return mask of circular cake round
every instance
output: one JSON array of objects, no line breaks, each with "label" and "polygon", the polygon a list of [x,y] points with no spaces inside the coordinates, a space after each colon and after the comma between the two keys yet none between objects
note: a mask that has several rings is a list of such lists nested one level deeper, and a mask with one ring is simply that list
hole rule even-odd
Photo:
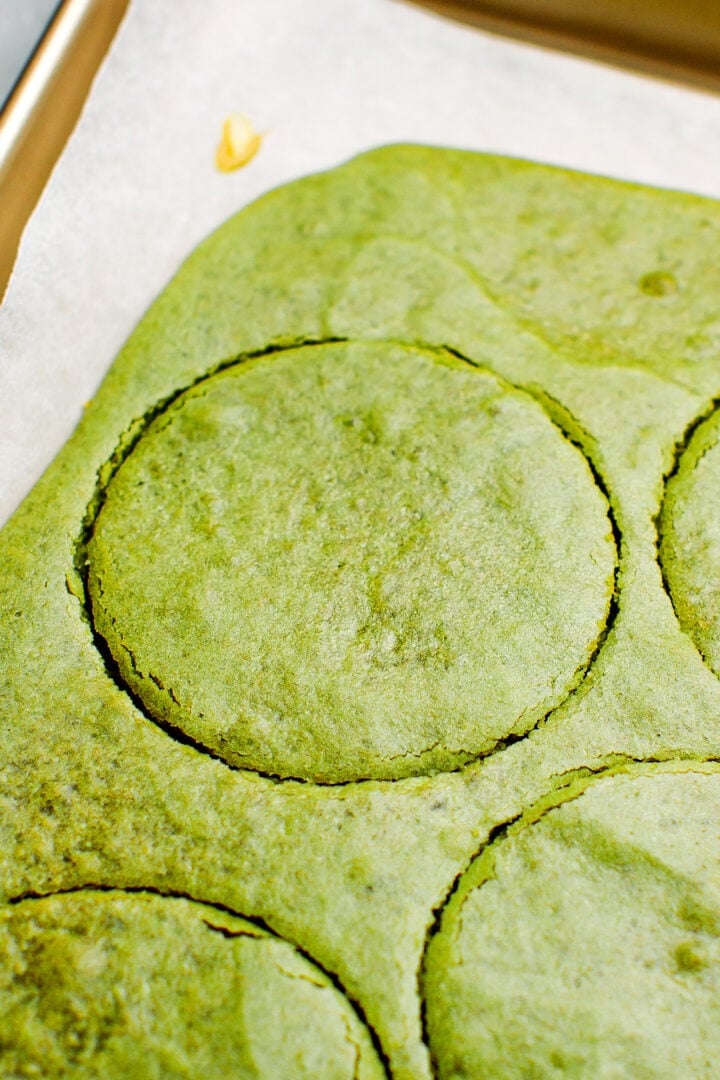
[{"label": "circular cake round", "polygon": [[715,412],[708,420],[699,425],[680,460],[676,473],[669,481],[660,521],[661,529],[660,557],[663,571],[680,624],[695,643],[709,667],[716,675],[720,675],[720,527],[718,523],[718,509],[720,505],[720,412]]},{"label": "circular cake round", "polygon": [[364,1025],[347,1000],[324,973],[289,944],[245,920],[203,904],[150,893],[81,891],[25,901],[0,912],[0,1073],[3,1077],[64,1076],[126,1080],[130,1077],[202,1077],[206,1080],[276,1080],[281,1077],[309,1076],[334,1080],[379,1080],[387,1075]]},{"label": "circular cake round", "polygon": [[232,366],[185,391],[152,422],[108,484],[88,548],[91,613],[126,682],[152,715],[231,764],[282,777],[333,783],[369,778],[390,779],[456,767],[529,730],[578,684],[603,632],[613,588],[616,557],[607,506],[585,459],[528,395],[448,354],[389,344],[334,343],[292,350]]},{"label": "circular cake round", "polygon": [[471,867],[450,900],[427,951],[423,982],[428,1040],[439,1080],[461,1077],[491,1077],[503,1080],[520,1077],[709,1077],[715,1074],[720,1048],[720,870],[716,842],[720,797],[720,773],[649,771],[644,775],[621,774],[594,781],[581,795],[550,810],[533,823],[533,814],[489,845]]}]

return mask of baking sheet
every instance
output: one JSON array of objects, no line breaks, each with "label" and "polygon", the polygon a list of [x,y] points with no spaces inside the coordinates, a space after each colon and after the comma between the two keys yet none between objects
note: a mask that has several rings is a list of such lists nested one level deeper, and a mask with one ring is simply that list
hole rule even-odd
[{"label": "baking sheet", "polygon": [[641,71],[690,82],[720,92],[720,6],[703,0],[596,0],[592,3],[580,3],[576,0],[413,0],[473,24],[597,59],[609,60]]},{"label": "baking sheet", "polygon": [[[8,99],[0,109],[0,303],[4,295],[22,233],[60,153],[81,112],[94,76],[107,51],[129,0],[62,0],[44,34]],[[0,17],[0,35],[16,22],[13,17],[26,0],[6,0],[9,6],[4,18]]]},{"label": "baking sheet", "polygon": [[[203,0],[134,0],[98,78],[80,121],[27,228],[0,318],[0,522],[10,514],[67,438],[115,354],[146,307],[196,243],[231,213],[270,187],[312,171],[330,167],[369,147],[395,141],[416,141],[507,153],[720,197],[720,98],[469,29],[396,0]],[[244,110],[267,136],[257,158],[237,174],[220,174],[213,157],[225,115]]]}]

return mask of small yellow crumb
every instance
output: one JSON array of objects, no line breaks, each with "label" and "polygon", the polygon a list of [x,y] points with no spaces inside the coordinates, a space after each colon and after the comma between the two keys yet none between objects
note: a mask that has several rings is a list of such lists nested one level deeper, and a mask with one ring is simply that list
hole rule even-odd
[{"label": "small yellow crumb", "polygon": [[262,135],[256,133],[250,121],[246,115],[241,113],[235,113],[228,116],[224,123],[221,140],[216,153],[216,165],[220,171],[229,172],[246,165],[256,154],[260,146]]}]

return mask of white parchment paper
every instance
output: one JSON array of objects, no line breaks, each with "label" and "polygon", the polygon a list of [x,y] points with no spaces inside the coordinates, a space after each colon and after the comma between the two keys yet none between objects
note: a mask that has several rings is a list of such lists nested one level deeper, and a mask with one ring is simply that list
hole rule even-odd
[{"label": "white parchment paper", "polygon": [[[468,29],[395,0],[132,0],[129,13],[95,83],[83,115],[28,226],[0,319],[0,522],[10,514],[70,434],[83,408],[130,330],[194,245],[221,221],[266,189],[309,172],[330,167],[367,148],[394,141],[415,141],[502,152],[720,197],[720,99]],[[216,172],[213,156],[224,116],[242,110],[268,135],[257,158],[242,171],[227,175]]]}]

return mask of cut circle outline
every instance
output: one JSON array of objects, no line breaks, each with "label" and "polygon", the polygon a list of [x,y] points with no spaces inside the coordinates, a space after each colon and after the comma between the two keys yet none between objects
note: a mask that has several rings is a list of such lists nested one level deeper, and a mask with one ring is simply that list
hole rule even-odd
[{"label": "cut circle outline", "polygon": [[[274,783],[297,783],[331,787],[372,782],[396,782],[415,776],[460,771],[526,737],[562,707],[578,691],[596,660],[614,623],[618,609],[619,570],[622,556],[622,539],[608,490],[586,447],[578,440],[577,431],[566,430],[556,412],[549,413],[541,391],[536,397],[530,388],[514,385],[492,368],[478,363],[454,349],[425,344],[375,340],[330,338],[277,345],[229,360],[210,369],[190,384],[179,389],[155,405],[139,420],[131,425],[112,456],[99,471],[96,494],[88,508],[82,534],[78,542],[76,564],[83,582],[84,604],[93,633],[94,644],[101,654],[110,677],[130,698],[137,709],[176,741],[221,762],[230,769],[264,778]],[[611,578],[612,587],[607,597],[604,620],[589,648],[586,660],[577,667],[566,693],[546,710],[527,730],[498,738],[487,748],[467,756],[451,767],[410,772],[397,776],[360,775],[337,779],[323,779],[277,772],[230,762],[212,746],[164,716],[156,715],[123,676],[106,638],[98,631],[88,586],[89,571],[88,544],[113,479],[155,420],[181,399],[219,374],[243,367],[249,361],[272,359],[307,348],[355,344],[376,348],[389,347],[424,353],[447,363],[449,359],[485,375],[512,394],[520,396],[541,412],[545,420],[561,439],[576,450],[587,467],[589,481],[603,501],[603,509],[607,520],[609,541],[613,551]]]},{"label": "cut circle outline", "polygon": [[[525,849],[536,828],[542,831],[547,818],[552,821],[590,792],[600,800],[597,789],[616,780],[632,781],[674,777],[678,781],[691,777],[720,779],[720,763],[715,759],[628,759],[622,764],[601,766],[590,772],[580,769],[559,788],[552,789],[508,819],[490,829],[484,841],[457,874],[441,901],[433,909],[416,975],[420,1002],[422,1039],[428,1053],[433,1080],[445,1080],[464,1073],[468,1062],[455,1060],[447,1047],[439,1051],[438,1017],[432,1018],[432,998],[439,989],[451,997],[454,1004],[445,1011],[454,1018],[459,990],[452,983],[446,967],[451,950],[457,952],[457,940],[472,916],[464,910],[467,901],[481,893],[485,886],[498,886],[502,897],[495,901],[498,910],[507,910],[514,903],[505,883],[506,871],[497,859],[520,844],[519,864],[529,876],[542,869],[542,861]],[[709,932],[715,938],[720,921],[720,905],[713,917],[700,900],[697,905],[691,901],[678,907],[678,916],[690,934]],[[617,853],[610,842],[607,851],[590,830],[588,837],[579,836],[578,844],[599,844],[598,862],[621,882],[625,873],[627,854],[619,837]],[[568,920],[582,916],[587,904],[583,898],[569,901],[567,911],[556,920],[557,942],[570,955],[577,955],[569,944]],[[551,962],[540,963],[531,944],[537,936],[530,928],[533,915],[518,915],[525,932],[519,938],[533,950],[532,970],[538,982],[546,971],[554,971]],[[700,967],[689,942],[681,942],[674,954],[679,974],[693,975]],[[512,940],[507,927],[487,933],[512,954]],[[454,959],[457,969],[472,972],[473,987],[481,981],[478,969],[467,959]],[[546,897],[541,884],[527,890],[534,908],[542,909]],[[534,1053],[535,1039],[531,1034],[525,1042],[512,1028],[511,1042]],[[645,870],[662,875],[662,861],[641,852],[647,863]],[[687,889],[697,888],[682,866],[672,871]],[[463,1031],[456,1054],[468,1053],[467,1034]],[[486,1015],[487,1005],[470,1011],[475,1018]],[[442,1068],[440,1053],[452,1062],[449,1073]],[[558,888],[563,895],[567,892],[566,879],[561,875]],[[539,1000],[554,1001],[553,992],[546,990]],[[628,843],[633,844],[638,834],[630,828]],[[601,904],[598,917],[608,920]],[[497,983],[494,979],[488,992],[493,995]],[[633,918],[629,922],[631,936],[635,931]],[[674,916],[666,911],[670,924],[674,924]],[[512,997],[513,1008],[518,1009],[518,1000]],[[530,1010],[529,1025],[536,1021]],[[678,825],[675,815],[671,815],[672,825]],[[436,956],[440,944],[443,958]],[[606,800],[599,803],[604,811]]]},{"label": "cut circle outline", "polygon": [[[350,995],[338,976],[322,964],[305,948],[278,932],[267,922],[258,916],[243,914],[223,903],[202,899],[178,890],[166,890],[140,885],[116,885],[93,882],[56,889],[46,892],[30,890],[9,898],[0,908],[0,915],[12,920],[12,912],[47,902],[61,902],[78,897],[97,897],[111,903],[113,899],[131,901],[135,898],[143,898],[152,904],[156,902],[178,903],[190,908],[200,923],[210,931],[228,939],[244,937],[271,942],[292,954],[300,970],[296,972],[278,970],[292,979],[300,979],[320,989],[327,989],[341,1001],[349,1020],[357,1027],[356,1036],[365,1037],[365,1049],[354,1043],[356,1058],[353,1076],[359,1075],[357,1070],[361,1067],[363,1075],[390,1080],[392,1074],[389,1060],[376,1031],[369,1022],[362,1004]],[[344,1039],[349,1040],[351,1032],[345,1031]]]},{"label": "cut circle outline", "polygon": [[[712,584],[720,574],[720,545],[712,533],[711,522],[708,518],[696,520],[695,513],[702,503],[702,483],[708,488],[708,478],[699,474],[714,466],[717,470],[720,445],[720,397],[691,422],[675,448],[673,465],[666,474],[663,492],[656,518],[656,554],[664,587],[681,630],[693,643],[704,664],[713,675],[720,678],[720,590],[712,591]],[[714,485],[704,495],[715,498]],[[697,573],[698,565],[707,572]]]}]

